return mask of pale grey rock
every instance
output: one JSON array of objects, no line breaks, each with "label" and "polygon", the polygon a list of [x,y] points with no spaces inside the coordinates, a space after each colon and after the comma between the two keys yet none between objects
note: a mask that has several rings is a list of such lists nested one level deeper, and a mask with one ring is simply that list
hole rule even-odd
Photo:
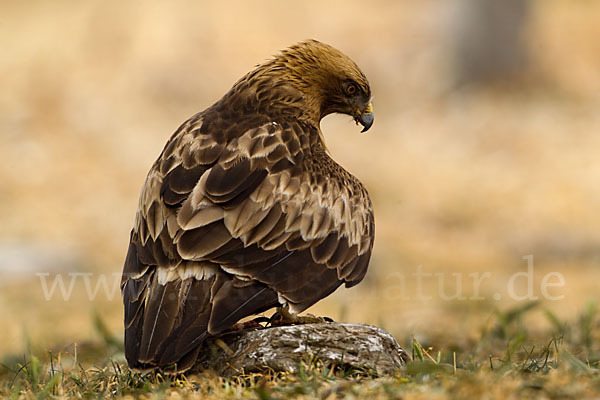
[{"label": "pale grey rock", "polygon": [[[337,323],[328,323],[324,323],[283,326],[228,332],[209,340],[196,365],[196,370],[210,369],[222,376],[231,376],[247,373],[271,371],[276,372],[297,372],[301,363],[314,357],[326,365],[336,364],[345,367],[371,370],[380,375],[390,373],[404,366],[409,359],[408,355],[400,346],[393,336],[383,329],[373,326],[359,324]],[[228,347],[215,343],[220,338]]]}]

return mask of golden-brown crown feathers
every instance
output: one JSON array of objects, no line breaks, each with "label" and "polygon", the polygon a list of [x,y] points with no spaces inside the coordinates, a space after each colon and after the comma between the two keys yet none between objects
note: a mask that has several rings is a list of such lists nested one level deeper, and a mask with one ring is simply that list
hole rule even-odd
[{"label": "golden-brown crown feathers", "polygon": [[354,61],[337,49],[327,44],[311,39],[294,45],[283,51],[274,59],[286,65],[288,71],[292,72],[293,77],[308,84],[326,87],[337,79],[351,79],[358,83],[361,88],[366,94],[370,96],[370,87],[367,78]]}]

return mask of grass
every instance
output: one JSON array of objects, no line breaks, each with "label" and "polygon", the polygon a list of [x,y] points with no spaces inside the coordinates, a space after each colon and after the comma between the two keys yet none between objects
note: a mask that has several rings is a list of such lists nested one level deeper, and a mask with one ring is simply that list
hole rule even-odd
[{"label": "grass", "polygon": [[80,398],[119,398],[125,396],[149,398],[254,398],[258,399],[311,398],[329,399],[344,398],[426,398],[479,397],[483,395],[490,398],[576,398],[597,396],[600,392],[600,345],[596,336],[600,320],[596,303],[592,302],[572,321],[561,321],[549,310],[542,310],[552,326],[548,331],[538,332],[530,328],[524,321],[527,314],[539,309],[538,303],[529,303],[504,311],[497,311],[489,328],[483,329],[480,338],[474,347],[461,347],[449,342],[443,347],[434,343],[423,344],[413,337],[411,345],[413,361],[391,376],[377,376],[371,371],[348,370],[337,366],[324,365],[315,357],[300,361],[300,372],[296,374],[271,373],[243,375],[231,378],[221,378],[208,371],[187,376],[172,376],[154,372],[141,375],[130,370],[123,361],[122,344],[108,330],[98,314],[94,314],[95,325],[103,340],[59,350],[37,351],[30,346],[27,355],[5,357],[0,368],[0,396],[13,399]]}]

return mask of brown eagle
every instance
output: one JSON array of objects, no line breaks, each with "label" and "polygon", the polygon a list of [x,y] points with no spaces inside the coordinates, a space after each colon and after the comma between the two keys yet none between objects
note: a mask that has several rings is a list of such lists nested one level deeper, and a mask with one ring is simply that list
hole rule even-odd
[{"label": "brown eagle", "polygon": [[299,313],[331,293],[342,284],[349,288],[360,282],[366,273],[374,238],[374,218],[370,199],[363,185],[328,155],[320,127],[321,119],[331,113],[349,114],[368,131],[373,122],[370,87],[366,77],[352,60],[335,48],[313,39],[290,47],[244,76],[215,104],[184,122],[171,137],[149,172],[142,189],[124,267],[121,286],[124,304],[125,352],[129,366],[139,369],[170,367],[181,373],[193,366],[206,338],[229,329],[242,318],[284,305],[291,313]]}]

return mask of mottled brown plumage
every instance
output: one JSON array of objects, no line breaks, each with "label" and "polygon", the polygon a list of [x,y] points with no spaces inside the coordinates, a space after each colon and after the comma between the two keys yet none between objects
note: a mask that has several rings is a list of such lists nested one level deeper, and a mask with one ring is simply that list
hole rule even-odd
[{"label": "mottled brown plumage", "polygon": [[123,272],[122,289],[125,312],[125,350],[128,363],[135,368],[172,367],[182,372],[192,366],[207,336],[222,332],[243,318],[286,303],[292,312],[301,312],[342,285],[350,287],[360,282],[366,273],[374,237],[374,221],[370,199],[363,185],[327,154],[319,124],[322,117],[335,112],[351,115],[368,130],[373,121],[370,88],[366,78],[353,61],[330,46],[311,40],[291,47],[246,75],[217,103],[186,121],[169,140],[149,173],[143,186]]}]

